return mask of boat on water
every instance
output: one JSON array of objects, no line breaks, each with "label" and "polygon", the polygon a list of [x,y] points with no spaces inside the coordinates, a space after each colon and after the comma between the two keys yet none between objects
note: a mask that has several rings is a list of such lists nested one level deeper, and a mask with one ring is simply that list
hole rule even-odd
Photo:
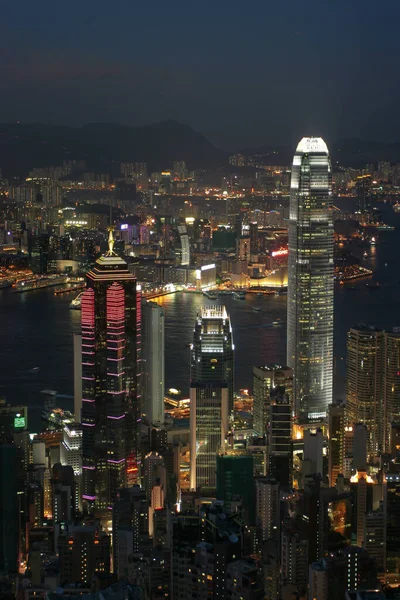
[{"label": "boat on water", "polygon": [[27,372],[28,374],[32,374],[40,372],[40,367],[33,367],[33,368],[28,370]]},{"label": "boat on water", "polygon": [[[50,429],[56,429],[62,430],[66,424],[70,424],[74,423],[75,419],[73,414],[69,411],[58,408],[52,408],[46,409],[41,411],[41,419],[49,424]],[[57,397],[54,395],[54,399]]]},{"label": "boat on water", "polygon": [[366,286],[368,289],[375,290],[379,288],[380,286],[381,285],[377,282],[369,282],[371,283],[367,283]]},{"label": "boat on water", "polygon": [[398,202],[394,204],[393,207],[394,211],[396,212],[400,212],[400,202],[399,204]]},{"label": "boat on water", "polygon": [[246,292],[244,291],[236,291],[238,292],[234,292],[233,295],[234,299],[239,300],[245,300]]},{"label": "boat on water", "polygon": [[262,308],[261,310],[261,307],[252,307],[252,311],[255,312],[261,312]]},{"label": "boat on water", "polygon": [[217,300],[218,298],[218,292],[214,291],[210,291],[208,292],[203,292],[203,295],[209,299],[212,300]]},{"label": "boat on water", "polygon": [[367,251],[364,251],[363,256],[364,259],[368,258],[368,254]]},{"label": "boat on water", "polygon": [[56,286],[66,282],[68,278],[65,276],[47,276],[49,277],[30,278],[22,280],[17,282],[15,289],[16,293],[21,293],[25,292],[32,291],[43,288]]},{"label": "boat on water", "polygon": [[13,282],[12,280],[6,279],[0,279],[0,289],[2,289],[7,288],[12,286]]},{"label": "boat on water", "polygon": [[70,309],[79,310],[81,309],[81,305],[82,297],[84,292],[81,292],[77,297],[72,300],[69,306]]}]

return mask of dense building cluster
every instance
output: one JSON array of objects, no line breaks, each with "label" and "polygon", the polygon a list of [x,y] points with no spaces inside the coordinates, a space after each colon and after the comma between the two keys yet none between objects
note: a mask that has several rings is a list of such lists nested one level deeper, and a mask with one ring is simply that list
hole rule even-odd
[{"label": "dense building cluster", "polygon": [[[206,598],[233,600],[324,600],[398,598],[400,586],[400,332],[356,323],[347,336],[345,403],[336,399],[334,360],[334,281],[338,271],[352,267],[350,278],[360,276],[361,268],[341,253],[341,244],[352,238],[375,244],[374,230],[385,226],[371,204],[378,191],[397,183],[400,168],[387,163],[333,172],[328,148],[322,138],[303,138],[297,147],[291,167],[264,165],[265,156],[236,154],[230,158],[230,169],[217,185],[214,174],[192,171],[180,160],[170,170],[149,174],[145,162],[121,162],[120,173],[90,173],[83,161],[66,161],[62,167],[35,168],[23,182],[2,181],[5,220],[0,232],[0,287],[14,286],[18,293],[54,285],[75,286],[80,294],[70,305],[80,310],[80,331],[71,342],[73,353],[74,406],[71,412],[56,408],[54,391],[44,390],[42,410],[49,426],[42,433],[30,434],[27,406],[0,403],[0,589],[23,599],[75,597],[184,600]],[[287,295],[287,364],[253,365],[253,391],[237,393],[235,378],[235,324],[224,304],[224,294],[242,301],[246,293]],[[160,297],[179,291],[204,295],[205,304],[194,319],[188,375],[189,399],[175,389],[165,390],[166,318]],[[335,207],[335,196],[343,193],[357,200],[357,210],[347,213]]]}]

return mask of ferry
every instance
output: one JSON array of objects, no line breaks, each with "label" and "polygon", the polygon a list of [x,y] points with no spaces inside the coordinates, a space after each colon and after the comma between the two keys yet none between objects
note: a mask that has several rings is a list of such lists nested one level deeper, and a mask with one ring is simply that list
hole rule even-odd
[{"label": "ferry", "polygon": [[81,305],[82,297],[84,292],[81,292],[77,297],[72,300],[69,306],[70,309],[79,310],[81,309]]},{"label": "ferry", "polygon": [[244,291],[238,291],[233,293],[233,298],[237,300],[245,300],[246,292]]},{"label": "ferry", "polygon": [[27,292],[32,291],[43,288],[56,286],[66,282],[68,278],[65,276],[47,276],[49,277],[35,278],[30,278],[16,282],[15,291],[19,293]]},{"label": "ferry", "polygon": [[377,282],[370,282],[372,283],[367,283],[366,286],[369,289],[374,290],[379,288],[380,286],[381,285]]},{"label": "ferry", "polygon": [[218,292],[208,291],[210,292],[203,292],[203,295],[209,299],[212,300],[217,300],[218,298]]},{"label": "ferry", "polygon": [[6,279],[0,279],[0,289],[2,289],[7,288],[12,286],[13,282],[12,280]]}]

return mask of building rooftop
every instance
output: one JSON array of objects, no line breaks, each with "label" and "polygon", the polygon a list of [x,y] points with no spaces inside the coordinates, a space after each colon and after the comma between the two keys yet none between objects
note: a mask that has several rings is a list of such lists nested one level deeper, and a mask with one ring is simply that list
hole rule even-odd
[{"label": "building rooftop", "polygon": [[316,137],[304,137],[299,143],[297,147],[296,152],[309,153],[324,153],[329,154],[328,148],[325,142],[322,138]]}]

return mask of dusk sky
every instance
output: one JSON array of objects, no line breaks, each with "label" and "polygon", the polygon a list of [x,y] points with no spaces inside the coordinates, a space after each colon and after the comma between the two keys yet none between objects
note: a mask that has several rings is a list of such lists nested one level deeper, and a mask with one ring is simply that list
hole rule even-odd
[{"label": "dusk sky", "polygon": [[293,143],[305,134],[323,135],[329,142],[344,137],[358,137],[371,140],[398,141],[400,129],[399,21],[400,7],[398,0],[335,0],[287,0],[283,2],[220,0],[197,2],[175,0],[168,2],[85,0],[64,2],[16,0],[3,5],[0,65],[0,121],[40,122],[75,125],[98,121],[110,121],[133,125],[141,125],[171,118],[190,125],[221,147],[229,149],[273,143]]}]

